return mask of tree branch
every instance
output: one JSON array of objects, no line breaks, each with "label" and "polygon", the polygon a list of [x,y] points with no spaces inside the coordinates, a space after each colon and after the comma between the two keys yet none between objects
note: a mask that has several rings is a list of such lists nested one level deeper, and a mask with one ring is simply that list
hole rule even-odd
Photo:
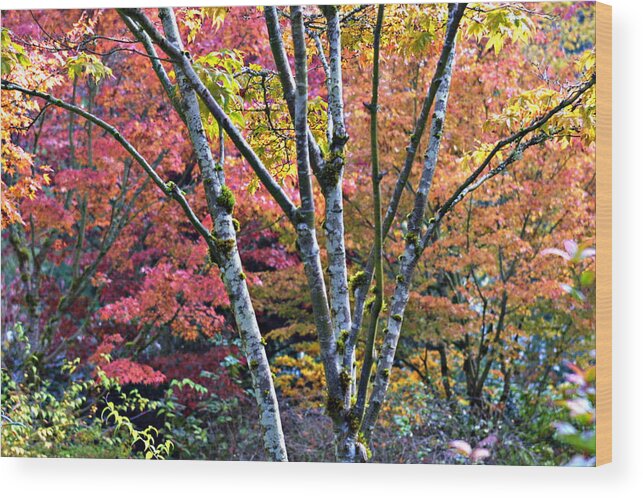
[{"label": "tree branch", "polygon": [[[447,65],[447,61],[452,49],[459,26],[466,4],[451,4],[449,20],[446,31],[444,44],[430,85],[408,146],[404,165],[399,175],[383,221],[382,233],[383,239],[387,236],[395,218],[403,192],[407,183],[416,155],[418,147],[426,125],[438,89]],[[351,330],[350,341],[355,342],[361,328],[367,291],[371,284],[374,270],[374,252],[371,250],[365,270],[365,284],[356,290],[353,311],[353,321]]]},{"label": "tree branch", "polygon": [[376,25],[374,30],[373,57],[372,96],[369,109],[371,116],[370,130],[371,146],[371,161],[372,165],[371,178],[374,205],[373,210],[373,222],[375,227],[374,240],[374,274],[375,278],[374,299],[370,309],[370,317],[363,363],[357,395],[355,411],[360,424],[363,417],[368,387],[370,381],[374,355],[375,341],[383,299],[384,279],[382,261],[382,234],[381,197],[380,186],[378,130],[377,121],[380,72],[380,44],[385,5],[379,4]]},{"label": "tree branch", "polygon": [[154,25],[147,17],[141,9],[117,9],[135,20],[157,45],[177,64],[182,68],[189,83],[201,99],[217,122],[231,139],[241,154],[248,162],[273,198],[284,211],[291,221],[295,221],[296,208],[286,193],[272,176],[261,160],[245,139],[238,128],[234,125],[230,118],[216,101],[210,92],[193,69],[189,52],[180,49],[159,32]]},{"label": "tree branch", "polygon": [[134,147],[131,143],[124,138],[116,128],[96,116],[77,106],[65,102],[46,93],[35,90],[30,90],[10,82],[3,79],[1,83],[2,89],[9,91],[17,91],[27,95],[40,98],[55,106],[66,110],[82,117],[102,128],[114,138],[142,167],[162,192],[179,203],[190,221],[197,231],[206,241],[210,245],[211,239],[208,231],[198,218],[190,206],[182,191],[172,182],[165,183],[152,167]]},{"label": "tree branch", "polygon": [[[279,77],[281,82],[283,94],[287,104],[291,118],[294,122],[295,116],[294,111],[295,89],[295,84],[288,59],[283,42],[282,37],[277,10],[275,6],[266,6],[264,9],[264,15],[269,35],[269,42]],[[321,152],[311,131],[308,130],[309,161],[314,174],[318,177],[322,169],[324,162]]]},{"label": "tree branch", "polygon": [[291,10],[291,23],[295,54],[296,86],[294,105],[294,113],[300,199],[302,203],[296,225],[299,246],[309,284],[319,339],[322,362],[324,367],[329,399],[341,399],[341,392],[336,357],[335,339],[333,335],[332,324],[320,260],[315,228],[315,208],[308,153],[308,127],[307,122],[308,94],[307,58],[303,20],[302,8],[293,6]]},{"label": "tree branch", "polygon": [[117,11],[127,26],[139,42],[141,42],[147,53],[151,61],[152,67],[171,102],[181,119],[185,122],[185,118],[178,99],[177,88],[172,83],[158,57],[155,49],[150,38],[145,31],[141,29],[135,21],[128,16],[121,10]]}]

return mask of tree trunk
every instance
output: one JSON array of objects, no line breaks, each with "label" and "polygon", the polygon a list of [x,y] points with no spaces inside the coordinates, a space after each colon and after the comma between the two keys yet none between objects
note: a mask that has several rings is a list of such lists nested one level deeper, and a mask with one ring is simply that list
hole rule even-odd
[{"label": "tree trunk", "polygon": [[[259,409],[265,449],[271,459],[277,461],[288,461],[278,404],[269,364],[256,318],[239,255],[232,215],[234,204],[234,196],[225,185],[223,173],[215,162],[204,129],[196,94],[190,85],[181,66],[175,63],[174,67],[183,104],[182,109],[193,147],[203,177],[209,211],[214,222],[213,236],[216,253],[212,255],[219,267],[240,335],[252,378],[255,396]],[[182,49],[182,45],[172,9],[161,9],[159,14],[169,41]]]}]

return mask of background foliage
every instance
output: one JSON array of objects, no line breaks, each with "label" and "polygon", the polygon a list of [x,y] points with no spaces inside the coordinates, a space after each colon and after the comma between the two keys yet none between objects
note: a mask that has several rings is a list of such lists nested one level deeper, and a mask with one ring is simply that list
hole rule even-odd
[{"label": "background foliage", "polygon": [[[3,93],[2,106],[2,388],[2,455],[122,458],[264,459],[250,379],[219,272],[177,205],[167,201],[107,135],[79,119],[15,93]],[[593,464],[594,237],[594,103],[592,95],[550,124],[575,131],[526,152],[522,164],[476,191],[445,220],[418,270],[382,418],[374,437],[373,460],[399,463]],[[594,11],[590,3],[471,5],[464,18],[440,165],[428,205],[433,214],[503,133],[529,122],[593,67]],[[208,220],[202,184],[184,127],[118,15],[111,10],[2,12],[2,77],[27,87],[49,90],[106,118],[153,163],[157,171],[182,189],[201,218]],[[332,426],[324,411],[323,374],[305,281],[292,232],[245,162],[231,151],[226,158],[239,228],[239,246],[281,403],[290,460],[333,461]],[[296,181],[294,134],[272,65],[262,13],[253,8],[177,9],[179,22],[198,73],[283,185],[294,196]],[[382,193],[388,197],[423,95],[439,52],[446,6],[391,6],[384,27],[380,105]],[[345,93],[349,134],[344,190],[350,271],[357,272],[368,256],[372,238],[369,175],[368,102],[375,8],[365,8],[353,14],[344,27]],[[310,126],[322,148],[327,148],[323,62],[310,38]],[[394,226],[385,245],[386,287],[395,286],[395,256],[404,245],[404,222]],[[219,127],[210,119],[206,131],[213,144],[219,140]],[[401,212],[411,211],[412,196],[403,197]]]}]

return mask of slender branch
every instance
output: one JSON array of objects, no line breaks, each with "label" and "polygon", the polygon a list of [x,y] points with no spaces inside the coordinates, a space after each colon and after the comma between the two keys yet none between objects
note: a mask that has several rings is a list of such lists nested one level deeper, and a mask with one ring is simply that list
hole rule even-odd
[{"label": "slender branch", "polygon": [[448,58],[453,48],[461,19],[466,7],[467,3],[459,3],[450,5],[450,16],[445,37],[445,41],[431,82],[407,149],[407,153],[402,171],[397,180],[383,223],[383,232],[385,236],[390,229],[396,215],[404,188],[407,183],[426,124],[438,90],[447,67]]},{"label": "slender branch", "polygon": [[40,98],[55,106],[59,107],[84,118],[102,128],[114,138],[141,166],[162,192],[179,203],[190,221],[197,231],[206,241],[210,245],[211,239],[208,231],[193,211],[183,193],[178,187],[171,182],[165,183],[162,178],[158,175],[154,169],[134,147],[131,143],[124,138],[116,128],[96,116],[77,106],[68,103],[43,92],[28,89],[2,79],[1,88],[8,91],[17,91],[27,95]]},{"label": "slender branch", "polygon": [[[283,42],[277,10],[275,6],[266,6],[264,9],[264,14],[269,35],[269,42],[282,87],[283,94],[286,101],[291,118],[294,122],[294,118],[295,83]],[[308,145],[310,165],[315,175],[319,176],[324,164],[320,149],[311,131],[308,129]]]},{"label": "slender branch", "polygon": [[331,112],[333,124],[333,137],[330,145],[331,151],[334,146],[344,145],[348,139],[344,120],[342,80],[342,73],[341,66],[342,62],[341,51],[341,36],[340,21],[337,6],[333,5],[321,6],[322,11],[327,21],[327,34],[329,46],[329,58],[330,78],[328,89],[329,108]]},{"label": "slender branch", "polygon": [[137,39],[144,47],[151,61],[152,67],[171,102],[181,119],[185,122],[185,117],[178,100],[176,87],[172,83],[158,57],[155,49],[150,38],[145,31],[140,28],[137,23],[128,16],[121,10],[117,11],[127,26]]},{"label": "slender branch", "polygon": [[557,105],[542,116],[536,119],[528,126],[499,141],[489,153],[480,165],[458,188],[442,206],[436,214],[436,220],[442,217],[458,203],[469,190],[466,190],[474,183],[495,157],[504,147],[518,141],[522,140],[525,136],[543,126],[555,115],[561,111],[575,104],[585,92],[595,85],[597,75],[593,74],[588,80],[577,88],[568,98],[564,99]]},{"label": "slender branch", "polygon": [[161,34],[141,9],[118,9],[123,11],[126,15],[135,20],[157,45],[177,64],[182,68],[189,83],[203,102],[217,122],[231,139],[241,154],[248,162],[270,194],[284,211],[290,220],[294,222],[295,218],[296,208],[286,193],[273,177],[256,153],[246,141],[239,129],[234,125],[230,118],[216,101],[210,92],[193,69],[190,55],[187,51],[183,51]]},{"label": "slender branch", "polygon": [[[313,40],[317,49],[318,55],[326,78],[325,82],[328,86],[330,79],[331,69],[325,54],[321,39],[318,33],[308,28],[307,33]],[[329,108],[327,111],[327,129],[326,131],[327,143],[330,144],[333,136],[333,116]]]},{"label": "slender branch", "polygon": [[307,123],[308,93],[307,58],[302,8],[293,6],[291,10],[291,23],[295,54],[296,86],[294,105],[294,112],[299,188],[301,203],[296,226],[298,237],[298,242],[310,288],[314,314],[316,322],[329,399],[339,399],[341,395],[336,357],[335,339],[333,335],[332,323],[321,266],[315,228],[315,210],[308,152],[308,127]]},{"label": "slender branch", "polygon": [[[393,194],[389,202],[382,228],[383,238],[387,236],[397,213],[402,195],[406,186],[429,115],[433,103],[447,66],[447,61],[453,47],[459,26],[466,4],[450,4],[449,18],[443,47],[430,85],[408,146],[404,165],[397,179]],[[371,250],[365,269],[365,284],[356,290],[353,311],[353,321],[349,340],[349,344],[354,344],[361,328],[367,291],[371,284],[374,270],[374,252]]]},{"label": "slender branch", "polygon": [[282,87],[283,94],[289,109],[289,113],[294,120],[295,113],[294,109],[295,93],[295,83],[283,42],[282,37],[277,10],[275,6],[266,6],[264,9],[264,15],[269,35],[269,42]]},{"label": "slender branch", "polygon": [[429,195],[433,182],[434,175],[438,160],[440,147],[446,118],[446,109],[448,100],[455,55],[455,45],[447,60],[447,67],[438,90],[430,127],[430,136],[420,181],[416,191],[414,205],[408,223],[408,228],[407,241],[411,240],[408,234],[419,236],[427,205]]},{"label": "slender branch", "polygon": [[382,231],[381,198],[380,186],[381,180],[379,168],[378,133],[377,119],[380,72],[380,49],[381,33],[384,15],[385,5],[379,4],[376,25],[374,30],[373,55],[372,97],[369,108],[371,116],[370,128],[371,148],[371,160],[372,166],[371,177],[373,197],[373,221],[375,229],[374,240],[374,274],[375,278],[374,299],[370,309],[370,320],[368,330],[366,346],[357,395],[357,400],[355,409],[358,420],[362,420],[364,412],[367,392],[373,363],[375,342],[380,313],[382,308],[384,279],[382,261]]}]

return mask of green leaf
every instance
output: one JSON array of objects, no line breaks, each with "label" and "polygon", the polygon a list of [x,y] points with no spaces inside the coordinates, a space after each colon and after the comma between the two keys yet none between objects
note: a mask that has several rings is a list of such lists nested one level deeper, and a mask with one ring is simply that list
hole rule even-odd
[{"label": "green leaf", "polygon": [[85,77],[89,77],[97,82],[104,78],[112,76],[112,70],[103,64],[101,60],[96,55],[85,53],[80,53],[80,54],[70,57],[66,60],[64,65],[67,70],[70,79]]},{"label": "green leaf", "polygon": [[581,275],[580,280],[581,286],[586,287],[592,286],[595,281],[595,274],[594,272],[590,270],[585,270]]}]

